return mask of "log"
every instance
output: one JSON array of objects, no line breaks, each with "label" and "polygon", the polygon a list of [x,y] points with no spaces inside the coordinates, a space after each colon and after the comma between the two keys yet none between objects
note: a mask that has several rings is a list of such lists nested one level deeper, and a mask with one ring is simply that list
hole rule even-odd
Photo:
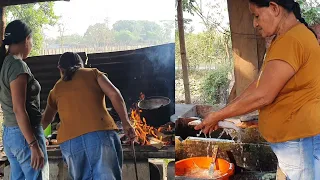
[{"label": "log", "polygon": [[161,149],[164,145],[163,141],[158,140],[158,139],[153,137],[149,137],[148,139],[150,143],[150,146],[156,147],[157,149]]}]

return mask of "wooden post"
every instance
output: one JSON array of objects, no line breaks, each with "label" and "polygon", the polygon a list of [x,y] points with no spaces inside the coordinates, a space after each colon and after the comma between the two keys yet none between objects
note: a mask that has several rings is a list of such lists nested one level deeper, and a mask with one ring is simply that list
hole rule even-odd
[{"label": "wooden post", "polygon": [[184,85],[185,95],[185,102],[186,104],[190,104],[191,103],[190,90],[189,86],[188,67],[188,63],[186,54],[185,41],[184,32],[183,13],[182,4],[182,0],[178,0],[177,9],[178,27],[179,34],[180,50],[182,66],[183,76]]},{"label": "wooden post", "polygon": [[249,10],[249,0],[228,0],[228,7],[230,24],[232,43],[233,52],[234,60],[234,70],[235,82],[232,94],[230,94],[229,101],[233,100],[235,97],[239,96],[248,85],[257,78],[258,73],[262,63],[265,52],[265,44],[264,39],[259,36],[256,32],[253,26],[253,18]]},{"label": "wooden post", "polygon": [[2,42],[2,39],[4,38],[5,26],[5,9],[4,7],[0,7],[0,46]]}]

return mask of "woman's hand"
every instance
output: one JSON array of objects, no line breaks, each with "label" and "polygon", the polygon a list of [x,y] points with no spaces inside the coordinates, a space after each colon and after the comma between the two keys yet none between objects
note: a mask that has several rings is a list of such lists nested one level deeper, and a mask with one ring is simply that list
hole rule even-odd
[{"label": "woman's hand", "polygon": [[208,134],[212,132],[213,131],[218,129],[218,122],[220,121],[217,117],[216,113],[214,112],[210,112],[212,113],[209,113],[199,125],[195,126],[194,130],[203,130],[201,131],[205,134]]},{"label": "woman's hand", "polygon": [[31,148],[30,146],[31,152],[31,167],[35,169],[35,170],[39,170],[43,168],[44,164],[44,155],[38,143],[35,143]]},{"label": "woman's hand", "polygon": [[132,125],[128,122],[129,123],[124,123],[123,125],[123,129],[125,133],[125,135],[129,138],[130,142],[135,140],[136,136],[136,135],[135,131]]},{"label": "woman's hand", "polygon": [[46,146],[49,146],[50,144],[49,140],[47,138],[45,139],[46,143],[45,141]]}]

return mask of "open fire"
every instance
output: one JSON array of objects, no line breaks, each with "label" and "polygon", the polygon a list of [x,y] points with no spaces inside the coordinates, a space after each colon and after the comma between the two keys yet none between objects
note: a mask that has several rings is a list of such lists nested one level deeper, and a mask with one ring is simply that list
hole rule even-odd
[{"label": "open fire", "polygon": [[[131,110],[131,112],[130,119],[133,123],[137,136],[137,142],[138,142],[142,145],[152,145],[156,144],[165,145],[169,145],[173,144],[174,140],[173,138],[174,136],[174,123],[170,122],[163,125],[158,128],[148,125],[146,119],[141,117],[140,113],[142,112],[140,111],[136,103]],[[143,93],[140,93],[140,100],[144,100],[145,96]]]}]

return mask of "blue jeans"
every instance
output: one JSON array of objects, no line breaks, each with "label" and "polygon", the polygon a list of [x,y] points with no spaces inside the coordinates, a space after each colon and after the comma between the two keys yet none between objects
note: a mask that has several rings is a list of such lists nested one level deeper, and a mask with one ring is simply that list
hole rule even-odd
[{"label": "blue jeans", "polygon": [[60,148],[64,159],[68,166],[68,170],[70,175],[72,179],[77,180],[93,179],[102,180],[122,180],[122,167],[123,159],[122,148],[119,136],[115,131],[97,131],[82,135],[67,141],[60,144]]},{"label": "blue jeans", "polygon": [[31,151],[29,147],[27,142],[18,126],[13,127],[9,127],[3,126],[3,142],[4,150],[8,159],[10,163],[10,180],[20,180],[24,179],[31,180],[36,180],[49,179],[49,169],[47,152],[45,143],[45,139],[43,131],[42,126],[34,127],[33,128],[36,139],[37,138],[39,145],[43,152],[45,159],[45,163],[44,168],[40,170],[36,170],[31,167]]},{"label": "blue jeans", "polygon": [[298,139],[281,143],[270,143],[271,148],[276,155],[278,159],[278,163],[280,168],[287,178],[287,180],[320,180],[320,135],[311,137]]}]

